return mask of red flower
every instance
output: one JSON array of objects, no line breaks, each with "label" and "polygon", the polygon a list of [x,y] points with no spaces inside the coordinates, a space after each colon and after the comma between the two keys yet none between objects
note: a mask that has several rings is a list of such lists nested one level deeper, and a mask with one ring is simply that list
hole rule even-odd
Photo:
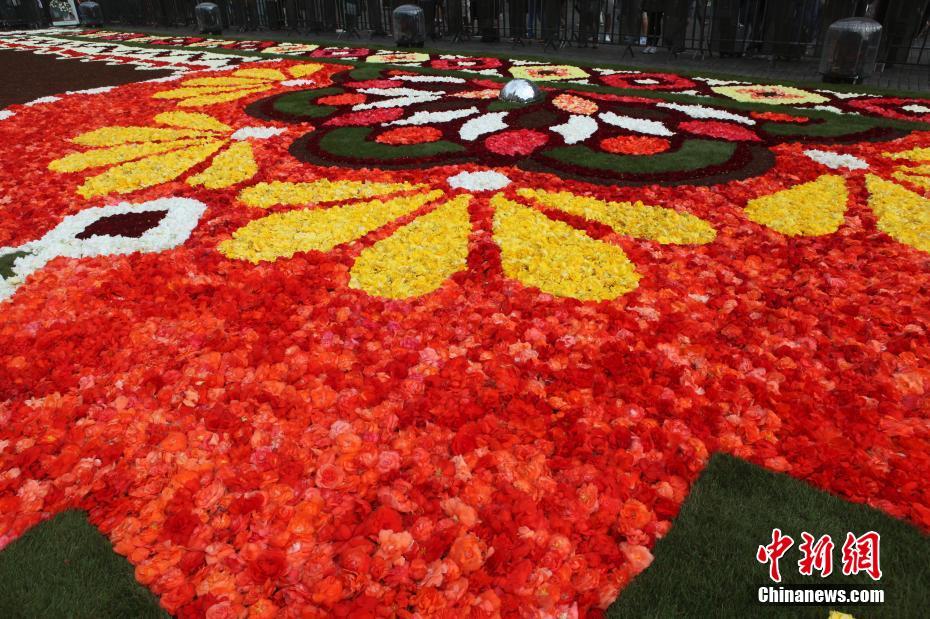
[{"label": "red flower", "polygon": [[274,549],[264,551],[253,561],[249,565],[249,572],[253,579],[257,581],[262,581],[276,578],[284,572],[287,566],[286,556],[283,551]]},{"label": "red flower", "polygon": [[528,129],[506,131],[492,135],[485,140],[485,146],[492,152],[503,155],[513,156],[530,154],[548,141],[548,136],[541,132]]},{"label": "red flower", "polygon": [[604,84],[618,88],[671,91],[691,89],[696,86],[695,82],[687,78],[673,74],[659,73],[620,73],[611,75],[602,76],[601,80]]},{"label": "red flower", "polygon": [[615,136],[617,137],[607,138],[600,142],[601,148],[606,151],[619,154],[634,155],[645,155],[656,154],[670,149],[671,143],[666,139],[647,136]]},{"label": "red flower", "polygon": [[389,130],[377,136],[376,142],[385,144],[394,145],[413,144],[433,142],[438,141],[442,136],[442,131],[434,127],[424,126],[412,126],[408,127],[401,127]]},{"label": "red flower", "polygon": [[330,119],[323,124],[330,126],[366,126],[396,120],[403,116],[404,110],[398,107],[390,108],[378,108],[353,112]]},{"label": "red flower", "polygon": [[732,141],[762,141],[754,132],[741,126],[731,123],[716,121],[689,121],[679,124],[679,128],[684,131],[697,135],[707,136]]}]

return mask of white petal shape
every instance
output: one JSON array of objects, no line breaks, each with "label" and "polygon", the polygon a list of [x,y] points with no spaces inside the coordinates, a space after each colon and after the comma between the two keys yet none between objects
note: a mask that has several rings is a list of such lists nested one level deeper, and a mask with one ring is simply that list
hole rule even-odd
[{"label": "white petal shape", "polygon": [[869,167],[867,163],[861,159],[852,155],[836,153],[831,151],[826,151],[815,149],[804,150],[804,154],[814,161],[833,169],[845,168],[850,170],[865,169]]},{"label": "white petal shape", "polygon": [[[122,203],[103,207],[88,208],[65,218],[53,229],[37,240],[26,243],[18,247],[0,247],[0,256],[22,251],[26,254],[16,260],[13,267],[14,275],[6,280],[0,278],[0,301],[8,298],[27,277],[40,269],[53,259],[59,257],[79,258],[106,255],[159,252],[179,245],[186,241],[197,224],[206,207],[202,202],[188,198],[171,197],[158,199],[139,204]],[[90,225],[101,219],[114,216],[160,211],[165,213],[158,223],[137,237],[114,235],[93,235],[86,238],[78,238]]]},{"label": "white petal shape", "polygon": [[419,111],[408,117],[384,125],[421,125],[431,123],[442,123],[469,116],[478,112],[476,106],[461,110],[454,110],[430,112],[431,111]]},{"label": "white petal shape", "polygon": [[287,129],[274,127],[243,127],[232,134],[231,139],[236,140],[257,139],[267,139],[285,132]]},{"label": "white petal shape", "polygon": [[563,124],[550,127],[551,130],[562,135],[566,144],[574,144],[585,140],[596,132],[598,127],[597,121],[587,115],[573,115]]},{"label": "white petal shape", "polygon": [[462,125],[459,132],[461,139],[468,141],[474,140],[480,136],[489,133],[501,130],[506,129],[508,125],[502,121],[507,116],[507,112],[492,112],[469,120]]},{"label": "white petal shape", "polygon": [[611,112],[599,113],[599,118],[604,122],[627,130],[645,134],[666,137],[674,135],[662,122],[625,116],[621,116]]},{"label": "white petal shape", "polygon": [[472,191],[495,191],[508,186],[511,182],[507,176],[496,171],[488,170],[489,171],[469,172],[461,172],[448,178],[447,181],[451,187],[464,189]]},{"label": "white petal shape", "polygon": [[663,102],[656,105],[659,107],[676,110],[696,119],[712,119],[727,120],[748,125],[755,125],[756,121],[746,117],[719,109],[696,105],[689,105]]}]

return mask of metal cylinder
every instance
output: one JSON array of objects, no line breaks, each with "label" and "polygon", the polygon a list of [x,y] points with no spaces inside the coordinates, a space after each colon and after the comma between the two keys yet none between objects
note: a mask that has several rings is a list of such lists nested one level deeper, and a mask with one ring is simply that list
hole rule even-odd
[{"label": "metal cylinder", "polygon": [[203,2],[196,5],[194,10],[199,33],[221,34],[222,30],[222,22],[220,9],[218,5],[210,2]]},{"label": "metal cylinder", "polygon": [[394,38],[397,46],[414,46],[423,47],[425,39],[425,18],[423,10],[418,6],[407,4],[396,7],[392,14]]},{"label": "metal cylinder", "polygon": [[82,24],[88,26],[102,26],[104,22],[102,8],[97,2],[84,2],[78,6],[78,10]]},{"label": "metal cylinder", "polygon": [[820,72],[826,81],[838,81],[855,82],[860,81],[874,72],[882,35],[882,26],[873,19],[856,17],[839,20],[830,25],[825,36],[820,65]]}]

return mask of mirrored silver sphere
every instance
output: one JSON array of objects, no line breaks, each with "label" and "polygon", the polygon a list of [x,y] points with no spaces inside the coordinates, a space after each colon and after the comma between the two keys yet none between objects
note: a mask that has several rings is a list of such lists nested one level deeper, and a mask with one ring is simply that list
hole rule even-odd
[{"label": "mirrored silver sphere", "polygon": [[541,100],[544,97],[542,91],[533,83],[524,79],[513,79],[505,84],[500,92],[499,97],[502,101],[525,105]]}]

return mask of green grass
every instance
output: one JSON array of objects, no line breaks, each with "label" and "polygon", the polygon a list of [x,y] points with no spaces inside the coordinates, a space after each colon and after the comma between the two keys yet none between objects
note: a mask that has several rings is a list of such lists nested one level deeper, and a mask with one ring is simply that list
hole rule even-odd
[{"label": "green grass", "polygon": [[84,512],[67,511],[34,527],[0,553],[0,617],[7,619],[55,619],[59,618],[90,619],[128,618],[139,619],[169,617],[159,606],[155,596],[135,580],[132,567],[125,558],[115,553],[108,539],[89,523]]},{"label": "green grass", "polygon": [[646,156],[628,155],[620,155],[595,151],[586,146],[578,145],[556,148],[544,154],[549,157],[571,164],[620,173],[655,174],[669,172],[689,171],[727,162],[733,154],[736,148],[735,143],[695,139],[684,142],[677,151]]},{"label": "green grass", "polygon": [[[849,503],[785,475],[772,473],[732,457],[716,454],[696,483],[667,537],[659,541],[653,551],[656,560],[626,588],[607,614],[609,618],[668,619],[677,617],[722,618],[808,617],[826,619],[830,609],[850,613],[858,619],[880,617],[900,619],[927,617],[930,602],[930,539],[912,526],[866,506]],[[780,562],[783,584],[833,584],[885,589],[885,604],[868,606],[835,605],[831,607],[763,606],[756,601],[758,587],[769,583],[767,567],[755,561],[757,547],[771,542],[771,532],[776,526],[796,541]],[[847,531],[860,535],[871,529],[881,534],[880,561],[884,577],[876,584],[866,575],[843,576],[841,570],[841,549]],[[835,543],[833,575],[825,579],[801,576],[797,569],[802,530],[817,536],[829,533]]]}]

